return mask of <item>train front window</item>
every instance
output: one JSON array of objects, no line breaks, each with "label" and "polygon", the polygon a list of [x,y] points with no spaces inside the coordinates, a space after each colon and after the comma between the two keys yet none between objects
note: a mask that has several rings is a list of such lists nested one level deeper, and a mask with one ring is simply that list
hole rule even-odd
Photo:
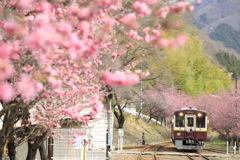
[{"label": "train front window", "polygon": [[201,113],[200,112],[197,116],[197,127],[201,128],[205,128],[205,115]]},{"label": "train front window", "polygon": [[193,118],[192,117],[188,117],[187,119],[187,123],[188,127],[193,127],[194,122],[193,124]]},{"label": "train front window", "polygon": [[184,127],[184,115],[181,111],[180,113],[178,113],[175,115],[176,117],[175,127]]}]

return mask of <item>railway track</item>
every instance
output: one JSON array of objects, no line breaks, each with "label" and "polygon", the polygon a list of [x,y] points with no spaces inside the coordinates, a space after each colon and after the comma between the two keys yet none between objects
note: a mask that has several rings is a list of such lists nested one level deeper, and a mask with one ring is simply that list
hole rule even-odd
[{"label": "railway track", "polygon": [[[157,160],[157,157],[156,152],[160,150],[160,149],[165,147],[167,145],[173,143],[171,142],[167,142],[163,143],[154,145],[149,145],[143,148],[140,152],[138,156],[137,160],[141,160],[145,159],[141,157],[145,154],[150,154],[154,157],[151,159],[156,160]],[[146,153],[146,151],[150,152],[152,153]]]},{"label": "railway track", "polygon": [[194,160],[204,160],[202,159],[207,160],[211,160],[205,156],[204,156],[201,154],[197,153],[197,154],[193,156],[187,153],[183,152],[183,154],[184,154],[189,158],[187,159]]},{"label": "railway track", "polygon": [[221,150],[210,148],[206,149],[203,150],[213,152],[217,153],[221,153],[222,154],[227,152],[223,150]]},{"label": "railway track", "polygon": [[139,160],[156,160],[161,159],[165,156],[173,156],[171,157],[177,156],[178,158],[179,159],[182,155],[182,157],[184,160],[188,159],[193,160],[210,160],[210,158],[206,157],[206,153],[209,154],[217,154],[221,155],[224,151],[210,148],[202,150],[196,151],[186,151],[184,152],[180,150],[178,150],[174,147],[172,142],[165,142],[167,143],[154,144],[150,144],[142,146],[136,146],[128,147],[128,149],[138,151],[136,159]]}]

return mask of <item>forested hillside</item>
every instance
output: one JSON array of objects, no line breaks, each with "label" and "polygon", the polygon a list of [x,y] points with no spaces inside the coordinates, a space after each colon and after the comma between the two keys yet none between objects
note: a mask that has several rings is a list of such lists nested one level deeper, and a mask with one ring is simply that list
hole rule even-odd
[{"label": "forested hillside", "polygon": [[240,73],[240,60],[237,59],[234,55],[230,55],[229,53],[223,51],[219,51],[216,55],[216,59],[218,60],[221,65],[225,66],[228,71],[233,73],[233,76],[238,76]]},{"label": "forested hillside", "polygon": [[239,54],[240,52],[240,32],[235,30],[229,25],[225,23],[220,23],[222,24],[218,25],[216,29],[209,34],[209,37],[213,39],[214,40],[218,41],[222,41],[226,47],[235,49]]},{"label": "forested hillside", "polygon": [[240,22],[239,16],[240,14],[240,10],[238,6],[240,5],[240,0],[203,0],[201,5],[195,3],[194,20],[193,24],[202,31],[213,39],[215,41],[209,41],[207,36],[203,36],[205,42],[207,47],[212,49],[205,52],[208,54],[216,54],[219,50],[223,50],[232,54],[235,54],[236,57],[239,58],[239,44],[240,38],[239,40]]}]

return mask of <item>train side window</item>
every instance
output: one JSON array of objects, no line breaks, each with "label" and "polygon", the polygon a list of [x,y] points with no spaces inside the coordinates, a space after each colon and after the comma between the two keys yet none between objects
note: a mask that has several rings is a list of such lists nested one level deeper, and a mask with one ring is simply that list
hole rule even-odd
[{"label": "train side window", "polygon": [[205,116],[198,116],[197,119],[197,127],[201,128],[205,128]]},{"label": "train side window", "polygon": [[182,115],[183,116],[177,115],[176,114],[176,118],[175,127],[184,127],[184,116]]},{"label": "train side window", "polygon": [[187,123],[188,127],[193,127],[193,118],[192,117],[188,117],[187,119]]}]

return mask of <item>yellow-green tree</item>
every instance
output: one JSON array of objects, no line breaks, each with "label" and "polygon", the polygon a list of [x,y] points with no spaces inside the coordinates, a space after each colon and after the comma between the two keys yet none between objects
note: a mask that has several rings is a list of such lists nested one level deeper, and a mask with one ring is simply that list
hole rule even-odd
[{"label": "yellow-green tree", "polygon": [[167,49],[165,51],[166,55],[164,60],[164,64],[173,77],[175,86],[177,89],[185,91],[188,95],[197,96],[204,92],[208,92],[213,93],[219,90],[227,87],[231,84],[231,80],[226,71],[215,66],[203,53],[202,45],[202,41],[195,34],[195,30],[189,34],[189,39],[187,45],[186,45],[175,50]]}]

